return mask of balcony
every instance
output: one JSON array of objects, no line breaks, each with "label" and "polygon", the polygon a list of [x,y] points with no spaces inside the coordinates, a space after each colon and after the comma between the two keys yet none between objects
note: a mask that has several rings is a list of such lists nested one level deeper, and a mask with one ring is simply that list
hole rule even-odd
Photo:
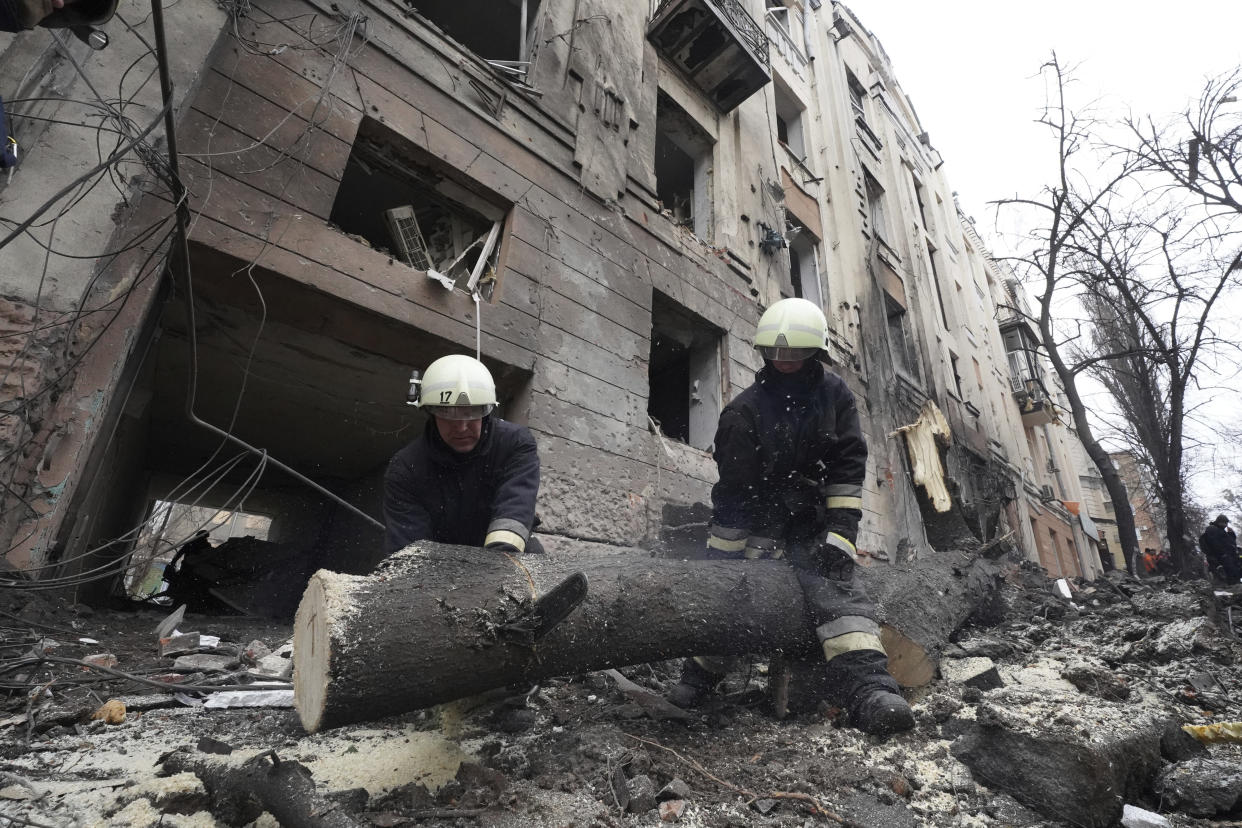
[{"label": "balcony", "polygon": [[1051,401],[1042,397],[1042,389],[1030,382],[1034,389],[1026,389],[1020,392],[1015,392],[1014,396],[1019,406],[1022,424],[1027,428],[1040,425],[1060,423],[1058,407]]},{"label": "balcony", "polygon": [[767,24],[769,42],[781,56],[794,74],[799,80],[806,81],[807,67],[808,63],[807,59],[792,37],[786,23],[779,20],[769,10]]},{"label": "balcony", "polygon": [[647,37],[664,57],[710,98],[722,114],[731,111],[770,81],[769,42],[763,31],[737,0],[664,0],[654,12]]}]

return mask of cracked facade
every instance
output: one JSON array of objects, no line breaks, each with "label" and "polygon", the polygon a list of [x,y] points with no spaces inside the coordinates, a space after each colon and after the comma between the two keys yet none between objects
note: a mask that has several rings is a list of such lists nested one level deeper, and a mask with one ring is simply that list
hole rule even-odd
[{"label": "cracked facade", "polygon": [[[3,250],[5,512],[0,530],[11,565],[60,576],[113,565],[160,502],[188,503],[270,517],[269,539],[301,547],[326,567],[364,571],[382,546],[376,526],[275,464],[282,463],[365,514],[377,516],[385,461],[423,426],[404,398],[410,372],[446,353],[479,351],[497,379],[502,416],[525,423],[537,434],[543,465],[539,531],[678,552],[701,544],[714,465],[708,450],[720,406],[749,383],[760,362],[748,343],[762,308],[785,295],[820,301],[831,324],[830,361],[855,390],[871,449],[859,550],[874,561],[901,561],[931,552],[899,429],[933,401],[951,427],[944,465],[952,495],[985,541],[1008,536],[1053,576],[1093,576],[1102,569],[1093,530],[1071,511],[1084,500],[1069,427],[1057,417],[1058,391],[1020,317],[1021,291],[956,206],[938,153],[892,73],[885,51],[844,4],[808,0],[673,0],[619,4],[610,0],[526,0],[341,4],[318,0],[266,0],[228,8],[176,5],[168,9],[181,178],[189,192],[188,278],[165,271],[178,261],[169,191],[135,155],[73,204],[63,200]],[[132,135],[160,110],[159,90],[125,69],[156,66],[142,42],[118,31],[109,50],[68,60],[40,30],[0,45],[0,86],[23,141],[24,163],[0,194],[0,213],[19,220],[100,160],[97,125],[129,120]],[[131,106],[83,105],[91,87],[116,92]],[[121,15],[144,20],[142,7],[125,2]]]}]

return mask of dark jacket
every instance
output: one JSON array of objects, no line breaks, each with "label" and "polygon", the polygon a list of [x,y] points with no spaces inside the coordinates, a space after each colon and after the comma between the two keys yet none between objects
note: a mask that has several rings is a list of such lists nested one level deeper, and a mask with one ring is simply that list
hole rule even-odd
[{"label": "dark jacket", "polygon": [[384,509],[386,528],[386,555],[420,539],[480,547],[499,538],[520,537],[519,551],[529,536],[534,520],[541,468],[534,437],[526,427],[490,416],[484,420],[480,441],[469,453],[457,453],[442,441],[433,420],[429,419],[424,434],[397,453],[390,462],[385,477]]},{"label": "dark jacket", "polygon": [[1209,562],[1222,565],[1228,574],[1235,577],[1242,571],[1242,561],[1239,557],[1235,534],[1232,529],[1213,523],[1208,525],[1200,540],[1200,548]]},{"label": "dark jacket", "polygon": [[861,498],[867,452],[852,391],[840,377],[826,370],[820,362],[809,359],[797,374],[783,375],[768,364],[758,372],[755,382],[725,407],[719,419],[714,452],[720,480],[712,489],[714,535],[741,537],[742,531],[773,538],[799,539],[827,531],[836,532],[854,543],[861,514]]}]

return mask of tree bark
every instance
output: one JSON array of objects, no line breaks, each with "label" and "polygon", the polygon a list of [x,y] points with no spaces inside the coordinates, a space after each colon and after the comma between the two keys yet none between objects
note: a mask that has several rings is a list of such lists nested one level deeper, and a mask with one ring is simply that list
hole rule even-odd
[{"label": "tree bark", "polygon": [[[370,576],[348,576],[321,570],[311,580],[295,618],[294,659],[295,705],[307,732],[414,710],[518,682],[685,656],[782,652],[798,658],[815,652],[816,642],[793,569],[783,561],[693,561],[650,558],[642,549],[626,555],[553,554],[512,558],[476,548],[420,543],[390,557]],[[892,572],[880,604],[890,640],[900,643],[911,666],[906,682],[919,685],[933,677],[938,648],[971,611],[990,597],[1000,566],[964,551]],[[505,633],[505,625],[521,618],[532,602],[575,571],[587,574],[589,596],[570,616],[532,647]],[[886,581],[879,564],[867,580]]]},{"label": "tree bark", "polygon": [[361,828],[361,824],[317,792],[315,783],[305,766],[295,761],[281,761],[272,751],[240,763],[178,749],[164,757],[161,766],[170,774],[191,772],[198,776],[211,796],[213,814],[230,824],[242,824],[257,819],[262,811],[268,812],[287,828]]}]

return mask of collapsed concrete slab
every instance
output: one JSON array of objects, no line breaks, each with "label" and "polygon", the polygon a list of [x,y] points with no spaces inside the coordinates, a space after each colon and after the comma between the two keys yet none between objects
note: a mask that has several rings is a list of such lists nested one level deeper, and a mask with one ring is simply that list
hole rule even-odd
[{"label": "collapsed concrete slab", "polygon": [[1155,784],[1155,790],[1167,807],[1198,817],[1213,817],[1237,812],[1242,804],[1242,765],[1235,761],[1198,757],[1170,765],[1162,771]]},{"label": "collapsed concrete slab", "polygon": [[1081,697],[1011,688],[990,693],[977,707],[976,720],[952,745],[952,755],[969,767],[976,780],[1007,793],[1050,818],[1085,826],[1112,826],[1119,820],[1124,802],[1137,800],[1147,789],[1161,767],[1160,740],[1168,721],[1168,714],[1133,705],[1122,705],[1099,700],[1088,710],[1081,705]]}]

